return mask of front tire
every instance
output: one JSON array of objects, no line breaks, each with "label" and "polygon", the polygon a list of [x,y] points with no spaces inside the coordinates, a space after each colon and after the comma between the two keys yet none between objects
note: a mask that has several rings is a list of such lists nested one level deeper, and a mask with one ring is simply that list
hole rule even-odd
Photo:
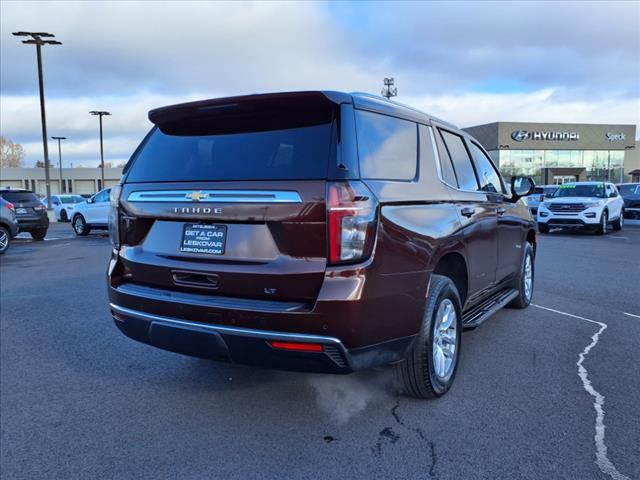
[{"label": "front tire", "polygon": [[3,226],[0,226],[0,255],[5,253],[8,249],[10,245],[11,240],[11,236],[9,230]]},{"label": "front tire", "polygon": [[46,227],[45,229],[40,229],[29,232],[31,236],[34,240],[39,241],[45,240],[43,239],[45,238],[47,231]]},{"label": "front tire", "polygon": [[87,224],[84,218],[80,213],[73,218],[73,222],[72,226],[74,231],[77,236],[87,236],[90,232],[90,228]]},{"label": "front tire", "polygon": [[449,389],[454,381],[459,359],[461,343],[462,324],[461,303],[459,294],[454,284],[449,278],[439,275],[432,275],[421,329],[406,357],[402,362],[396,365],[396,371],[405,394],[412,397],[426,399],[432,399],[444,395]]},{"label": "front tire", "polygon": [[526,243],[521,269],[515,281],[515,287],[518,292],[518,296],[513,299],[507,306],[509,308],[515,308],[522,309],[526,308],[530,305],[533,293],[535,269],[534,264],[534,253],[532,245],[530,243]]},{"label": "front tire", "polygon": [[622,230],[624,222],[623,217],[624,219],[624,212],[625,211],[621,210],[619,218],[614,222],[613,223],[613,230],[618,231]]},{"label": "front tire", "polygon": [[608,211],[604,210],[601,216],[601,219],[600,224],[595,232],[599,235],[604,235],[607,233],[608,225]]}]

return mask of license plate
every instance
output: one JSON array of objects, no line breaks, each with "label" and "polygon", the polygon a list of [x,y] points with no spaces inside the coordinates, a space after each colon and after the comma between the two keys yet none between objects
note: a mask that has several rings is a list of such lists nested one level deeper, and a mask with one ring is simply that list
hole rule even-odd
[{"label": "license plate", "polygon": [[27,209],[25,208],[17,208],[16,210],[16,214],[25,214],[27,213]]},{"label": "license plate", "polygon": [[227,226],[222,225],[185,224],[180,251],[188,253],[198,253],[214,255],[223,255],[225,250]]}]

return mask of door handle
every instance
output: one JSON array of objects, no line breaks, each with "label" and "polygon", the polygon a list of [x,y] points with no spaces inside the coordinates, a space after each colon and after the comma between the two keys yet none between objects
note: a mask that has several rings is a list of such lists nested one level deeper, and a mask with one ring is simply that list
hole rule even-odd
[{"label": "door handle", "polygon": [[465,207],[460,210],[461,215],[462,215],[469,218],[470,217],[475,213],[475,208]]},{"label": "door handle", "polygon": [[497,214],[501,216],[506,212],[506,209],[504,207],[500,207],[498,208],[497,209]]}]

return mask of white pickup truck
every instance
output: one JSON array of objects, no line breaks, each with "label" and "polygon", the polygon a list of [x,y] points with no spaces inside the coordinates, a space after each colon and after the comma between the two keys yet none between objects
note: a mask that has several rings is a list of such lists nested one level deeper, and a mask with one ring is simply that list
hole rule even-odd
[{"label": "white pickup truck", "polygon": [[609,182],[576,182],[562,184],[551,198],[547,197],[544,202],[540,204],[537,214],[538,229],[540,233],[548,233],[551,228],[577,228],[594,230],[599,234],[605,234],[611,224],[614,230],[622,230],[623,224],[624,202],[615,185]]}]

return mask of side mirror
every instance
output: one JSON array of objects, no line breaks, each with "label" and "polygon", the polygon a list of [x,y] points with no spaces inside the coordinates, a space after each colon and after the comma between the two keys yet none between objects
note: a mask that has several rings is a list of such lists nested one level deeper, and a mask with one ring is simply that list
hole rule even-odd
[{"label": "side mirror", "polygon": [[531,177],[513,176],[511,179],[511,184],[512,200],[514,203],[521,198],[530,195],[534,193],[535,187],[535,183]]},{"label": "side mirror", "polygon": [[91,204],[89,203],[93,203],[94,200],[93,197],[88,198],[86,199],[86,203]]},{"label": "side mirror", "polygon": [[615,192],[613,192],[609,194],[609,198],[615,198],[617,196]]}]

